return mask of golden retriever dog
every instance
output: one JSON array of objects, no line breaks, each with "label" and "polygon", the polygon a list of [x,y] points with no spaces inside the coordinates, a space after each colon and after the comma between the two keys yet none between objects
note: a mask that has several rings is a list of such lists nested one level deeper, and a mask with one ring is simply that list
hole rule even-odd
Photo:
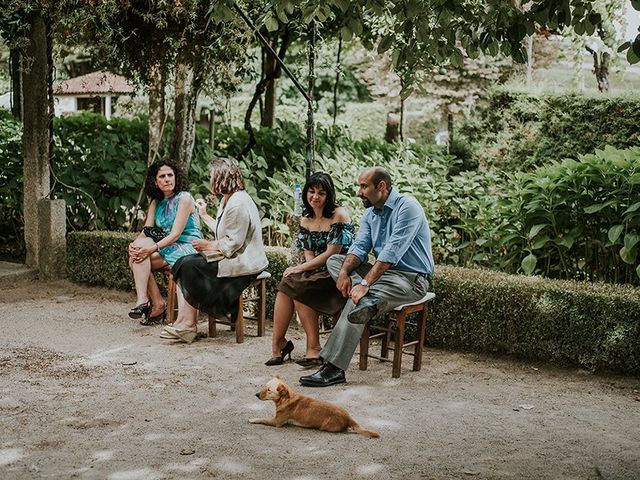
[{"label": "golden retriever dog", "polygon": [[255,395],[261,400],[274,400],[276,408],[275,416],[271,418],[257,418],[249,420],[252,424],[262,424],[270,426],[281,427],[287,424],[291,424],[307,428],[314,428],[330,432],[340,432],[351,431],[372,438],[379,438],[380,435],[376,432],[364,429],[342,408],[328,402],[319,400],[297,393],[282,381],[278,373]]}]

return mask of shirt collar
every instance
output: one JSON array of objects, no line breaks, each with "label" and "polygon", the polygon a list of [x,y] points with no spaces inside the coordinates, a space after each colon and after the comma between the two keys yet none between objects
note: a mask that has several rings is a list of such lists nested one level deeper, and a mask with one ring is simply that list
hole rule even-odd
[{"label": "shirt collar", "polygon": [[384,213],[385,207],[392,211],[399,196],[399,193],[392,187],[390,190],[389,196],[385,202],[383,210],[379,210],[374,207],[372,208],[374,214],[381,215]]}]

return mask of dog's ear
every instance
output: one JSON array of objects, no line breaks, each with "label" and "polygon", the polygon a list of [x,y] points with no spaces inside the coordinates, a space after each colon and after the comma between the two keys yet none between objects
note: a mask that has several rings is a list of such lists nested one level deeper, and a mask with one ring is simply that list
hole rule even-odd
[{"label": "dog's ear", "polygon": [[277,387],[277,393],[279,394],[280,398],[287,398],[290,396],[289,393],[289,389],[287,385],[283,383],[279,383]]}]

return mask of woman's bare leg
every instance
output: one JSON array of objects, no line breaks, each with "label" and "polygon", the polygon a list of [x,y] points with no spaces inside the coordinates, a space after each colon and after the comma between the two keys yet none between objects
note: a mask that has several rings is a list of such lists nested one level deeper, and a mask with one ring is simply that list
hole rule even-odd
[{"label": "woman's bare leg", "polygon": [[280,356],[280,352],[286,346],[286,335],[294,310],[294,303],[292,299],[281,291],[278,291],[275,302],[273,320],[272,347],[272,352],[274,356]]},{"label": "woman's bare leg", "polygon": [[197,310],[186,301],[179,284],[176,287],[178,306],[178,314],[173,326],[175,328],[179,330],[190,329],[196,328],[197,318]]},{"label": "woman's bare leg", "polygon": [[306,335],[306,349],[305,358],[319,358],[321,349],[319,338],[319,322],[318,324],[319,315],[315,310],[299,302],[294,301],[296,311],[298,312],[299,318]]},{"label": "woman's bare leg", "polygon": [[[149,300],[148,291],[149,278],[151,271],[151,261],[149,257],[140,262],[136,262],[131,256],[129,259],[129,265],[133,273],[137,297],[136,306],[145,303]],[[134,241],[134,245],[145,246],[150,246],[153,242],[153,240],[148,238],[141,238]]]},{"label": "woman's bare leg", "polygon": [[161,270],[168,265],[164,259],[159,254],[155,253],[151,255],[151,272],[148,281],[147,292],[152,304],[152,309],[149,315],[152,317],[160,315],[165,309],[166,305],[154,276],[153,272]]}]

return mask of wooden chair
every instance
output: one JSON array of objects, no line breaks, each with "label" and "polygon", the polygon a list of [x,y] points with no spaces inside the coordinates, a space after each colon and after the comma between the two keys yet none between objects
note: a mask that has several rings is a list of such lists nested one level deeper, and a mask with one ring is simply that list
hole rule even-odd
[{"label": "wooden chair", "polygon": [[[415,302],[398,306],[385,316],[383,325],[372,325],[367,323],[360,340],[360,347],[359,366],[360,370],[366,370],[368,358],[374,358],[384,362],[392,362],[392,378],[399,378],[401,373],[402,354],[413,355],[413,371],[419,371],[421,367],[425,336],[429,302],[435,298],[435,294],[430,292],[421,299]],[[405,343],[406,316],[413,313],[418,313],[417,328],[417,340]],[[369,353],[369,340],[381,337],[381,354],[377,356]],[[406,351],[409,346],[414,346],[414,352]],[[389,358],[389,350],[393,350],[393,359]],[[395,322],[395,339],[392,328]]]},{"label": "wooden chair", "polygon": [[[266,282],[272,275],[268,272],[263,270],[258,276],[254,282],[246,289],[240,297],[239,302],[238,314],[234,323],[224,319],[218,319],[211,315],[208,316],[208,331],[209,337],[217,337],[216,324],[222,324],[231,326],[231,331],[235,331],[237,343],[243,343],[244,339],[244,332],[245,320],[255,320],[257,323],[257,336],[261,338],[264,334],[266,314]],[[176,284],[171,273],[168,272],[169,281],[168,279],[167,323],[172,323],[176,320],[177,304]],[[244,309],[244,305],[249,302],[256,302],[256,315],[251,315],[245,314]],[[254,288],[256,289],[256,295],[249,297],[245,295]]]}]

